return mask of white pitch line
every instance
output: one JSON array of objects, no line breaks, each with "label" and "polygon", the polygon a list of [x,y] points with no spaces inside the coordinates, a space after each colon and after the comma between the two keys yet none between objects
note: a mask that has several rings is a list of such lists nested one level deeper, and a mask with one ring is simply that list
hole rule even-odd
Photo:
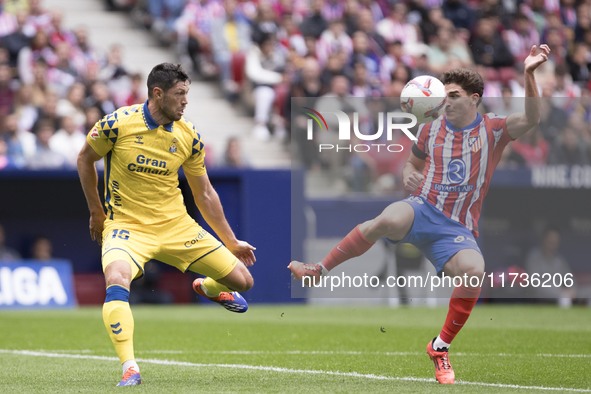
[{"label": "white pitch line", "polygon": [[[434,383],[434,378],[404,377],[397,377],[369,374],[364,374],[356,372],[347,372],[316,370],[294,369],[280,367],[239,364],[197,363],[170,360],[148,359],[144,359],[138,358],[137,361],[148,364],[206,368],[225,368],[249,370],[294,374],[321,375],[326,375],[364,379],[372,380]],[[51,358],[65,358],[89,360],[112,361],[119,361],[116,357],[99,356],[93,355],[56,353],[39,351],[21,350],[0,349],[0,354],[7,354],[19,356],[44,357]],[[459,385],[466,385],[486,387],[549,391],[570,392],[591,393],[591,389],[583,389],[559,387],[535,386],[529,386],[510,384],[479,382],[461,381],[455,381]]]},{"label": "white pitch line", "polygon": [[[141,351],[136,351],[136,353],[140,353],[141,354],[145,353],[158,354],[183,354],[190,353],[182,350],[143,350]],[[202,353],[201,350],[200,353]]]},{"label": "white pitch line", "polygon": [[[425,354],[418,352],[378,352],[356,351],[307,351],[303,350],[283,351],[234,350],[226,351],[206,351],[200,350],[199,354],[241,355],[327,355],[331,356],[336,355],[374,355],[397,356],[415,356]],[[194,352],[190,352],[175,350],[147,350],[143,351],[137,351],[137,353],[168,354],[188,354]]]},{"label": "white pitch line", "polygon": [[[231,350],[227,351],[223,350],[217,351],[213,350],[209,351],[200,350],[199,353],[206,354],[235,355],[330,355],[352,355],[395,356],[417,356],[424,355],[424,352],[408,352],[350,351],[309,351],[303,350],[281,351],[237,350]],[[492,356],[499,357],[537,357],[576,358],[591,358],[591,354],[556,354],[544,353],[532,354],[490,353],[452,352],[451,356],[470,357],[488,357]],[[136,353],[165,354],[185,354],[194,353],[180,350],[143,350]]]}]

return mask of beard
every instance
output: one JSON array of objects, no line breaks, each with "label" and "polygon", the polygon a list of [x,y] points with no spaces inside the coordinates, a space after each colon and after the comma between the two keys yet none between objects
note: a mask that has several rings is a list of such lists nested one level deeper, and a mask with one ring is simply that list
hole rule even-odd
[{"label": "beard", "polygon": [[164,116],[172,121],[178,121],[181,119],[182,115],[176,115],[178,114],[172,111],[168,108],[162,108],[161,111]]},{"label": "beard", "polygon": [[182,115],[178,115],[176,111],[173,110],[171,104],[170,106],[169,100],[165,99],[162,103],[161,111],[163,115],[171,121],[179,121],[182,117]]}]

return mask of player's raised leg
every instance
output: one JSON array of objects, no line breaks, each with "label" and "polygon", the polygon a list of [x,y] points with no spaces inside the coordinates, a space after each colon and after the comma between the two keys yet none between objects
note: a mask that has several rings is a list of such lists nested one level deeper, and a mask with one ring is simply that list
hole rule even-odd
[{"label": "player's raised leg", "polygon": [[126,386],[137,385],[141,383],[140,370],[135,360],[133,343],[134,321],[129,304],[130,285],[132,276],[132,268],[129,262],[122,260],[114,260],[105,267],[105,279],[107,287],[105,301],[103,308],[103,320],[108,334],[114,346],[117,355],[121,363],[123,372],[123,377],[117,386]]},{"label": "player's raised leg", "polygon": [[191,271],[207,275],[207,278],[198,278],[193,283],[193,288],[195,292],[221,305],[226,309],[233,312],[242,313],[248,311],[248,304],[239,292],[243,292],[252,288],[254,281],[249,271],[243,263],[239,260],[226,248],[222,246],[194,264],[189,267]]},{"label": "player's raised leg", "polygon": [[352,258],[360,256],[370,249],[377,240],[385,237],[394,240],[401,240],[409,231],[412,225],[414,217],[414,211],[411,205],[403,201],[399,201],[390,205],[379,215],[375,218],[360,224],[348,233],[323,259],[320,263],[312,263],[308,264],[296,261],[292,261],[288,266],[293,276],[298,280],[307,277],[316,278],[326,274],[335,267]]},{"label": "player's raised leg", "polygon": [[[470,280],[468,283],[464,283],[453,290],[446,319],[439,335],[427,344],[427,352],[434,364],[435,368],[435,377],[438,382],[444,384],[453,384],[455,381],[455,374],[450,361],[448,352],[451,344],[468,319],[478,299],[481,289],[480,287],[470,287]],[[475,276],[481,278],[484,272],[484,261],[482,256],[478,251],[471,249],[460,250],[445,266],[444,271],[446,275],[455,276],[464,276],[465,273],[468,277]]]}]

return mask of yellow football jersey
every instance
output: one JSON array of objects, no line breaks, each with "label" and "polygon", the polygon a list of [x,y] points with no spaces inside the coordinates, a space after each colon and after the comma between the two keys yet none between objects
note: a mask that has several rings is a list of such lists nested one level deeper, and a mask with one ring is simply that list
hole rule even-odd
[{"label": "yellow football jersey", "polygon": [[182,165],[185,174],[200,176],[206,173],[204,160],[205,150],[201,137],[192,124],[184,119],[159,126],[151,115],[146,103],[121,108],[98,121],[87,136],[88,143],[99,155],[104,157],[105,206],[107,211],[107,219],[130,223],[148,224],[161,223],[187,213],[181,192],[178,186],[178,172]]}]

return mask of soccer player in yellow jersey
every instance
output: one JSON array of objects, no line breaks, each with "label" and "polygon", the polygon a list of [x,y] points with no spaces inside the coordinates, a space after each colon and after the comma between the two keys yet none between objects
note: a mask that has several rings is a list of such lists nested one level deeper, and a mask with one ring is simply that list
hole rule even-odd
[{"label": "soccer player in yellow jersey", "polygon": [[[133,342],[134,319],[128,302],[131,281],[142,276],[145,264],[152,259],[171,265],[184,272],[191,271],[206,275],[205,279],[198,278],[193,284],[193,290],[234,312],[245,312],[248,306],[238,291],[246,291],[253,286],[253,279],[247,268],[255,263],[254,246],[237,239],[226,219],[218,195],[210,183],[204,163],[205,150],[202,138],[193,125],[182,117],[188,102],[187,96],[191,81],[180,65],[164,63],[154,67],[147,78],[148,100],[144,103],[121,108],[103,118],[88,133],[86,142],[78,156],[78,171],[90,213],[90,236],[102,246],[102,264],[106,282],[106,296],[103,308],[103,321],[123,367],[123,377],[118,386],[136,385],[141,383],[140,371],[134,357]],[[191,189],[194,200],[202,215],[224,244],[215,238],[193,220],[187,212],[178,183],[178,172],[181,166]],[[105,188],[104,209],[97,188],[98,179],[95,162],[104,157],[104,178]]]}]

